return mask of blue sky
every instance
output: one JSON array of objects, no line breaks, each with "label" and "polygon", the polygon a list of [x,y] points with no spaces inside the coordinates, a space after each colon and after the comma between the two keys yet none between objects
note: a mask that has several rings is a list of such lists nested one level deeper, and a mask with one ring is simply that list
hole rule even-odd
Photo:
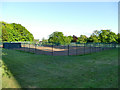
[{"label": "blue sky", "polygon": [[10,23],[18,23],[24,26],[33,34],[36,39],[40,39],[40,41],[43,37],[48,38],[48,37],[52,32],[56,31],[60,31],[64,33],[64,35],[74,35],[79,36],[82,34],[89,36],[94,30],[109,29],[114,32],[117,33],[118,33],[118,3],[116,2],[3,2],[2,5],[2,17],[0,21],[4,21]]}]

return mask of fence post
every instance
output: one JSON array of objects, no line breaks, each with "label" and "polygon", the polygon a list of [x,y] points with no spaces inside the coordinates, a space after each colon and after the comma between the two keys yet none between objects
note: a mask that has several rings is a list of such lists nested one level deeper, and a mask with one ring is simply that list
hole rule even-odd
[{"label": "fence post", "polygon": [[52,46],[52,56],[54,55],[53,51],[54,53],[53,48],[53,43]]},{"label": "fence post", "polygon": [[69,55],[69,44],[68,46],[68,57]]},{"label": "fence post", "polygon": [[29,53],[30,51],[30,42],[29,44]]},{"label": "fence post", "polygon": [[106,50],[108,50],[108,43],[106,43]]},{"label": "fence post", "polygon": [[113,47],[114,48],[116,48],[116,42]]},{"label": "fence post", "polygon": [[103,44],[101,42],[101,51],[103,51]]},{"label": "fence post", "polygon": [[91,52],[94,52],[94,43],[92,43],[91,48]]},{"label": "fence post", "polygon": [[25,41],[24,43],[24,52],[25,50]]},{"label": "fence post", "polygon": [[110,42],[109,44],[109,50],[110,48]]},{"label": "fence post", "polygon": [[117,45],[115,42],[115,49]]},{"label": "fence post", "polygon": [[36,43],[35,45],[35,54],[36,52]]},{"label": "fence post", "polygon": [[104,50],[104,43],[102,43],[102,50]]},{"label": "fence post", "polygon": [[91,42],[90,44],[90,55],[91,53]]},{"label": "fence post", "polygon": [[99,45],[98,49],[99,47],[99,51],[101,51],[100,42]]},{"label": "fence post", "polygon": [[104,46],[104,51],[106,48],[106,44],[104,43],[103,42]]},{"label": "fence post", "polygon": [[97,52],[96,42],[95,45],[95,52]]},{"label": "fence post", "polygon": [[76,56],[77,54],[77,42],[76,44]]},{"label": "fence post", "polygon": [[[65,49],[65,43],[64,45],[64,51]],[[65,54],[66,56],[66,53]]]},{"label": "fence post", "polygon": [[106,46],[104,42],[103,44],[103,50],[105,50],[105,46]]},{"label": "fence post", "polygon": [[85,53],[85,42],[84,44],[84,55]]}]

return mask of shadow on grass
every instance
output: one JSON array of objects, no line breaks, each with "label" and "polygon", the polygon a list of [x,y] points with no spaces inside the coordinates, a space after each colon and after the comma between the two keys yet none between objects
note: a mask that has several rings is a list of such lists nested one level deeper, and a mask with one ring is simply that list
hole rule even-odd
[{"label": "shadow on grass", "polygon": [[[2,84],[1,82],[2,86],[2,89],[10,88],[21,88],[22,87],[19,82],[17,78],[15,76],[13,70],[12,72],[11,64],[9,64],[3,57],[1,62],[2,74]],[[6,53],[2,52],[2,56],[5,57],[3,56],[7,57],[9,55]],[[20,90],[21,90],[22,89],[20,89]]]}]

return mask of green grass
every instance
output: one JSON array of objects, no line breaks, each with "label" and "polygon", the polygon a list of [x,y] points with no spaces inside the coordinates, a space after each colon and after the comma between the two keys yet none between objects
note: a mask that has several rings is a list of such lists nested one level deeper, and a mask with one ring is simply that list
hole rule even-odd
[{"label": "green grass", "polygon": [[3,82],[2,84],[3,88],[16,88],[20,87],[25,88],[25,87],[30,88],[117,88],[118,86],[118,50],[116,49],[108,50],[96,53],[86,55],[82,56],[55,56],[39,55],[23,52],[20,51],[10,50],[3,49],[3,55],[2,59],[10,71],[11,75],[11,77],[9,78],[5,76],[3,76]]}]

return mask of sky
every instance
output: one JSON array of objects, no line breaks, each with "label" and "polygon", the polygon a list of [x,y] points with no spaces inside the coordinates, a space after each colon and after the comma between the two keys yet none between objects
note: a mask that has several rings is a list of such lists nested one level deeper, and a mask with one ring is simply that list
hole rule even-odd
[{"label": "sky", "polygon": [[40,39],[41,41],[43,37],[47,39],[48,39],[50,34],[55,31],[57,31],[64,32],[62,33],[66,36],[73,35],[80,36],[81,34],[85,35],[90,36],[94,30],[110,29],[112,31],[116,33],[118,33],[118,2],[2,2],[2,5],[0,4],[2,18],[1,16],[0,21],[3,21],[9,23],[15,23],[23,25],[28,30],[32,33],[35,38],[36,39]]}]

